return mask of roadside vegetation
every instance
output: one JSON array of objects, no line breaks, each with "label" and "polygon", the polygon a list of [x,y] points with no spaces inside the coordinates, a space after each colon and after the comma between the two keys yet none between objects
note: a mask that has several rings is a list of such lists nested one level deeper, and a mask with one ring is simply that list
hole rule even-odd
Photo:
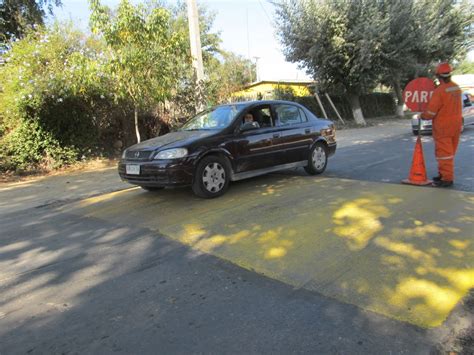
[{"label": "roadside vegetation", "polygon": [[365,124],[364,116],[361,109],[360,97],[370,93],[381,84],[391,88],[397,99],[398,115],[403,116],[402,89],[409,81],[417,77],[428,75],[437,61],[461,60],[466,56],[466,51],[473,48],[472,40],[474,33],[474,3],[467,1],[444,0],[376,1],[299,0],[277,0],[277,25],[287,60],[299,63],[308,70],[318,83],[319,89],[331,93],[344,93],[349,99],[354,118],[358,124]]},{"label": "roadside vegetation", "polygon": [[[250,61],[221,49],[219,35],[210,31],[215,16],[204,8],[200,9],[202,47],[208,81],[195,84],[191,65],[186,8],[184,3],[166,7],[156,3],[134,6],[127,0],[123,0],[114,12],[97,1],[91,0],[90,4],[93,14],[91,18],[92,36],[79,31],[70,23],[57,23],[47,27],[33,23],[23,26],[17,33],[5,32],[0,67],[0,172],[14,171],[19,173],[37,170],[46,171],[92,157],[117,155],[122,148],[139,140],[165,133],[195,112],[196,103],[203,101],[210,105],[223,101],[232,92],[255,78],[255,67]],[[46,6],[53,2],[41,2]]]},{"label": "roadside vegetation", "polygon": [[[206,81],[195,83],[190,54],[186,6],[184,1],[178,3],[153,1],[135,5],[128,0],[122,0],[116,9],[109,9],[99,0],[88,0],[92,15],[90,20],[91,34],[82,32],[69,23],[56,23],[46,26],[44,19],[61,0],[17,0],[1,2],[0,8],[0,173],[15,172],[47,171],[94,157],[117,156],[123,148],[136,142],[167,132],[195,113],[199,103],[209,106],[228,101],[232,94],[256,78],[255,65],[241,56],[222,50],[220,36],[211,30],[215,15],[202,6],[199,11],[201,36]],[[451,0],[375,1],[349,2],[322,0],[318,1],[277,1],[276,29],[285,48],[287,59],[301,64],[318,81],[318,90],[329,93],[344,120],[365,124],[365,118],[393,115],[401,101],[401,88],[412,78],[429,73],[434,63],[440,60],[462,60],[473,42],[473,4]],[[275,92],[275,97],[298,101],[314,111],[318,116],[322,115],[313,97],[299,98],[288,89]],[[471,70],[467,61],[457,69],[464,73]],[[376,92],[379,87],[387,88],[385,93]]]}]

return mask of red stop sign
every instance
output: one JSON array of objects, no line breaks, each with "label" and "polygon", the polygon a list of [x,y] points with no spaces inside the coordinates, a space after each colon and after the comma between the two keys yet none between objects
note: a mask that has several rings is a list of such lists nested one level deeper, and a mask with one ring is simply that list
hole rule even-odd
[{"label": "red stop sign", "polygon": [[403,92],[403,98],[404,102],[408,108],[412,111],[418,112],[425,111],[428,103],[432,95],[435,88],[434,82],[428,78],[422,77],[410,81],[406,87]]}]

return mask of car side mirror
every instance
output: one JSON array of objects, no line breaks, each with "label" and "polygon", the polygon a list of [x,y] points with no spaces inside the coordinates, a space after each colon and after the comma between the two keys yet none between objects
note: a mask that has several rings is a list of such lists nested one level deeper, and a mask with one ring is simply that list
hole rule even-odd
[{"label": "car side mirror", "polygon": [[260,128],[260,126],[258,122],[247,122],[243,124],[240,129],[241,132],[246,131],[252,130]]}]

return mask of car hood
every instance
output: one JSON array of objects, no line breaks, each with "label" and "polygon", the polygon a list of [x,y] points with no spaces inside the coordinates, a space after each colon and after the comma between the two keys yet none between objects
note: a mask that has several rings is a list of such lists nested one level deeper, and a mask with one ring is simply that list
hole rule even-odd
[{"label": "car hood", "polygon": [[198,139],[206,137],[216,133],[215,131],[203,130],[197,131],[179,131],[173,132],[141,142],[130,147],[126,149],[130,151],[144,150],[148,151],[151,150],[155,150],[167,146],[171,148],[175,146],[178,147],[185,145],[194,141]]}]

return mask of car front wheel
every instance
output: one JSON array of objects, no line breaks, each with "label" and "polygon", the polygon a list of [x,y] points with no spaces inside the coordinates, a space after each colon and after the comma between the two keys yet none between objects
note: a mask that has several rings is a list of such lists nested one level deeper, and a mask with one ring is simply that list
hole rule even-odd
[{"label": "car front wheel", "polygon": [[197,196],[205,198],[214,198],[220,196],[225,193],[229,185],[230,173],[229,164],[225,158],[218,156],[211,155],[203,158],[198,164],[196,169],[192,187],[193,191]]},{"label": "car front wheel", "polygon": [[307,166],[305,168],[306,172],[311,175],[315,175],[323,173],[326,168],[327,164],[327,150],[325,145],[319,142],[314,145],[314,146],[311,150],[309,155],[308,162]]}]

